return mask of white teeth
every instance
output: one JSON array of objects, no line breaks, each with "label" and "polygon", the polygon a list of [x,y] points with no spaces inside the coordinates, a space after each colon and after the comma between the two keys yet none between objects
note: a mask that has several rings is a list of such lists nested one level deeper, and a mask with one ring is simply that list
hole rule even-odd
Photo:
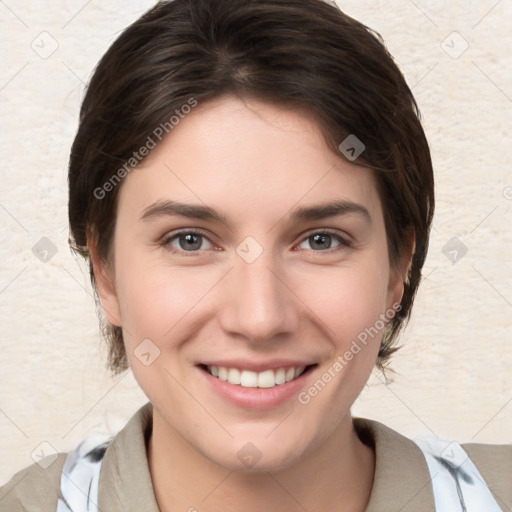
[{"label": "white teeth", "polygon": [[305,366],[286,368],[280,368],[277,370],[267,370],[258,373],[253,371],[245,370],[240,370],[236,368],[231,368],[212,366],[208,366],[207,369],[211,375],[235,385],[240,385],[244,387],[254,388],[258,387],[263,388],[269,388],[289,382],[302,374],[305,370]]},{"label": "white teeth", "polygon": [[258,374],[256,372],[244,370],[241,373],[240,381],[240,385],[244,387],[257,387],[258,378]]},{"label": "white teeth", "polygon": [[227,379],[229,383],[236,384],[240,384],[241,382],[241,373],[239,370],[235,368],[234,368],[229,369],[227,376],[228,375]]},{"label": "white teeth", "polygon": [[227,381],[228,377],[228,372],[227,368],[223,367],[218,367],[218,377],[220,380]]},{"label": "white teeth", "polygon": [[275,382],[277,385],[284,384],[286,381],[285,376],[285,372],[284,368],[280,368],[275,374]]},{"label": "white teeth", "polygon": [[275,372],[272,370],[268,370],[258,374],[258,387],[263,388],[268,388],[273,387],[276,385],[275,378]]}]

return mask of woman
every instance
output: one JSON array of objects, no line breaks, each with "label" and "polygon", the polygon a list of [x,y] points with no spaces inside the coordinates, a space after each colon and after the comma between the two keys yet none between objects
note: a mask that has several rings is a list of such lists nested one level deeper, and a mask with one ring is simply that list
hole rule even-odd
[{"label": "woman", "polygon": [[141,510],[148,511],[200,510],[359,511],[504,510],[511,506],[512,446],[467,445],[434,440],[418,445],[378,422],[351,417],[350,410],[375,365],[383,369],[395,349],[395,339],[409,317],[425,260],[434,208],[433,175],[429,150],[412,93],[378,36],[333,6],[319,0],[176,0],[159,3],[121,35],[100,61],[83,102],[79,129],[71,153],[69,172],[69,211],[72,247],[90,261],[91,277],[104,313],[110,367],[117,373],[130,367],[149,401],[113,439],[89,439],[45,470],[37,464],[17,474],[1,491],[0,510]]}]

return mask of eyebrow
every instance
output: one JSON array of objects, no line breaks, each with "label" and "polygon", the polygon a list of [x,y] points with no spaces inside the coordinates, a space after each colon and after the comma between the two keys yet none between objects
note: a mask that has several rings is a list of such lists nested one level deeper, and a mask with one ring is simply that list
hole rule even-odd
[{"label": "eyebrow", "polygon": [[[193,219],[208,220],[228,224],[228,220],[225,215],[208,206],[182,203],[178,201],[170,200],[162,200],[154,203],[143,210],[140,220],[145,221],[161,218],[177,216],[181,216]],[[367,208],[359,204],[350,201],[342,200],[334,200],[327,203],[297,208],[287,215],[288,221],[293,222],[309,220],[320,220],[342,215],[355,214],[361,216],[367,223],[371,223],[371,217]]]}]

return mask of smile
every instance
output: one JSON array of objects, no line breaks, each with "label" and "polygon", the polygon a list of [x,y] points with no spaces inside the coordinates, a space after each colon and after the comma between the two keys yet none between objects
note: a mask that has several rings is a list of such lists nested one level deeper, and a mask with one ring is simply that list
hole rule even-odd
[{"label": "smile", "polygon": [[207,366],[206,369],[212,376],[235,385],[239,385],[243,387],[252,388],[269,388],[280,385],[295,379],[303,374],[307,370],[305,366],[285,368],[280,368],[276,370],[271,369],[261,372],[256,372],[248,370],[240,370],[236,368],[231,368],[212,366]]},{"label": "smile", "polygon": [[242,361],[206,362],[195,365],[205,377],[206,381],[214,392],[235,405],[239,407],[254,409],[267,409],[279,406],[286,401],[297,395],[303,387],[308,376],[318,365],[317,363],[311,364],[301,361],[294,362],[282,360],[264,363],[247,360]]}]

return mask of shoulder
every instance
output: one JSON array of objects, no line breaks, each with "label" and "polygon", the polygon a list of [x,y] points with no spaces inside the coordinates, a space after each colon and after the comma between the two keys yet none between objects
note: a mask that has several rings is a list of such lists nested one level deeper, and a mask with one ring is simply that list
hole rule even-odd
[{"label": "shoulder", "polygon": [[372,447],[375,454],[375,465],[374,482],[366,512],[378,512],[384,510],[400,510],[404,512],[431,512],[435,508],[433,492],[429,485],[430,475],[424,456],[418,446],[411,440],[377,421],[364,418],[353,418],[353,423],[355,430],[362,442]]},{"label": "shoulder", "polygon": [[0,512],[23,512],[29,510],[37,510],[41,512],[55,512],[60,491],[60,482],[62,470],[67,454],[65,453],[58,453],[57,459],[54,455],[45,457],[40,461],[29,466],[16,473],[7,483],[0,488]]},{"label": "shoulder", "polygon": [[483,470],[493,469],[491,468],[498,469],[510,482],[512,479],[512,444],[490,444],[466,443],[461,445],[475,463],[480,465]]},{"label": "shoulder", "polygon": [[510,483],[512,482],[512,444],[486,444],[468,443],[461,445],[475,465],[501,507],[512,507],[512,487]]},{"label": "shoulder", "polygon": [[[100,496],[103,489],[103,500],[109,505],[118,494],[122,497],[123,507],[107,506],[103,510],[130,510],[130,501],[123,496],[127,494],[133,499],[141,499],[152,492],[151,480],[146,458],[145,438],[151,430],[152,408],[149,402],[136,412],[122,430],[113,437],[98,433],[92,434],[85,439],[72,451],[46,457],[16,473],[6,484],[0,487],[0,512],[24,512],[28,511],[55,512],[61,493],[61,479],[66,459],[70,456],[68,472],[76,469],[75,461],[89,458],[89,463],[96,463],[95,456],[98,455],[105,463],[102,468],[100,482]],[[82,465],[74,480],[76,486],[83,486],[82,477],[87,477],[90,473],[81,473]],[[66,485],[63,491],[66,495]]]},{"label": "shoulder", "polygon": [[[353,418],[354,426],[361,440],[374,448],[376,456],[376,466],[374,488],[372,496],[375,500],[374,507],[367,510],[376,511],[382,509],[382,504],[394,503],[396,510],[400,510],[405,498],[413,500],[408,503],[406,510],[409,510],[409,505],[414,502],[413,510],[434,510],[431,485],[427,485],[431,479],[424,455],[414,440],[404,436],[383,424],[366,418]],[[504,510],[512,510],[512,444],[469,444],[460,444],[481,476],[499,506]],[[418,496],[424,496],[419,503]],[[413,494],[416,490],[418,495]]]}]

